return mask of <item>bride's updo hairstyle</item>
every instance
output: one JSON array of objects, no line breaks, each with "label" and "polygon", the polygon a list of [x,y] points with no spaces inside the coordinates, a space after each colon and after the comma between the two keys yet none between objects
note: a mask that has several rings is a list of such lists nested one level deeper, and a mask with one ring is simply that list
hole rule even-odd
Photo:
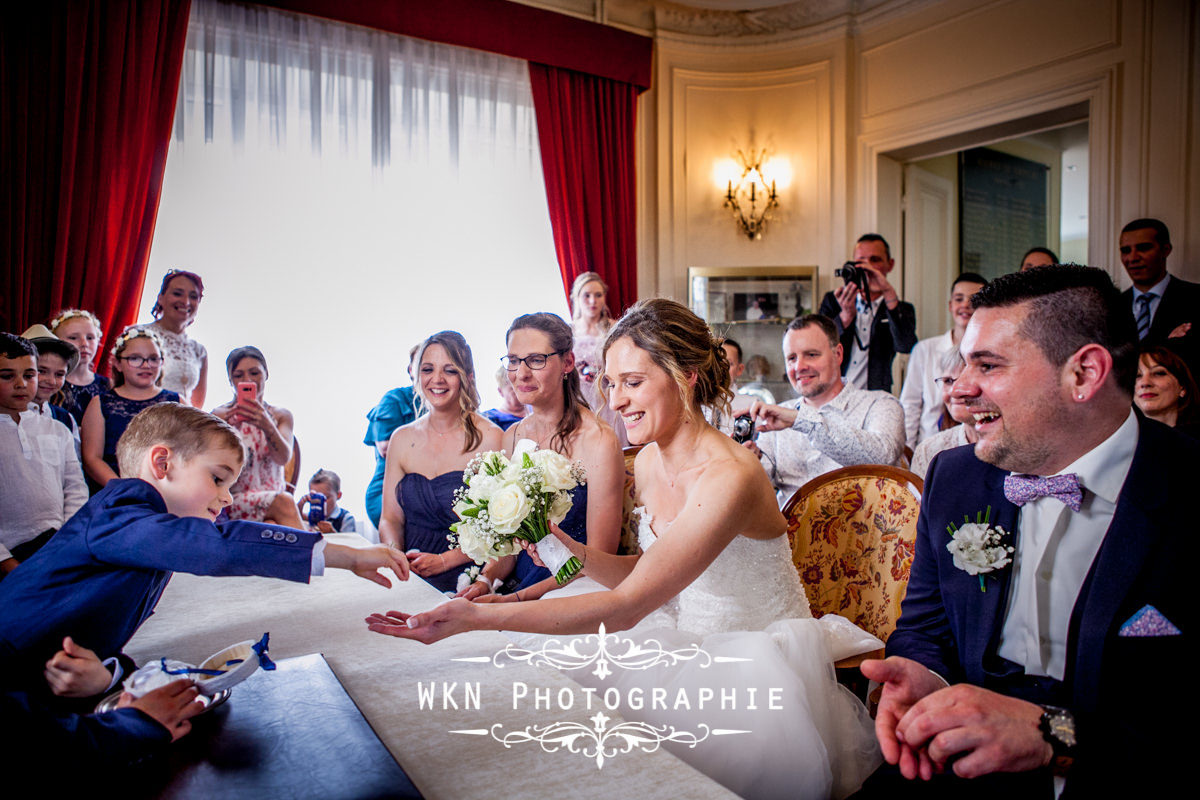
[{"label": "bride's updo hairstyle", "polygon": [[476,385],[472,351],[462,335],[455,331],[442,331],[431,336],[421,343],[414,362],[417,368],[417,373],[414,377],[415,391],[421,407],[428,411],[428,404],[421,387],[420,368],[425,350],[430,346],[436,344],[442,346],[451,362],[459,370],[460,382],[459,403],[461,420],[466,434],[463,452],[468,452],[476,448],[482,440],[482,434],[475,424],[473,416],[480,404],[480,397]]},{"label": "bride's updo hairstyle", "polygon": [[[693,413],[700,414],[703,407],[710,407],[719,416],[728,413],[733,394],[728,360],[720,341],[714,338],[706,323],[682,304],[663,298],[641,300],[630,307],[609,332],[604,345],[604,356],[607,361],[607,351],[619,339],[628,337],[635,346],[649,354],[652,361],[671,376],[677,384],[685,406]],[[696,375],[695,387],[689,387],[689,374]]]},{"label": "bride's updo hairstyle", "polygon": [[[567,441],[581,423],[583,410],[590,410],[581,388],[581,381],[578,371],[573,369],[563,378],[563,415],[550,442],[550,447],[561,452],[567,452]],[[515,319],[506,333],[506,344],[516,330],[533,329],[546,334],[554,351],[560,351],[564,358],[573,348],[573,331],[559,316],[544,312],[519,316]]]}]

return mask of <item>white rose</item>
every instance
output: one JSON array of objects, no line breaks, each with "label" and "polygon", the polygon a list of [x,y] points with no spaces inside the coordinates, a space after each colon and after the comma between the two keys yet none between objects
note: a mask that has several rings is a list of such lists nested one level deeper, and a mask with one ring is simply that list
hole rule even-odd
[{"label": "white rose", "polygon": [[561,523],[572,507],[573,501],[569,492],[565,491],[559,491],[553,498],[547,515],[549,520],[557,525]]},{"label": "white rose", "polygon": [[460,520],[466,519],[465,512],[476,506],[464,500],[459,500],[454,503],[452,510]]},{"label": "white rose", "polygon": [[465,521],[457,525],[458,545],[462,552],[477,563],[482,563],[487,560],[487,545],[477,526],[472,521]]},{"label": "white rose", "polygon": [[572,472],[571,462],[563,455],[551,450],[542,450],[534,453],[532,457],[537,465],[542,469],[543,475],[543,491],[559,491],[573,489],[577,484]]},{"label": "white rose", "polygon": [[537,445],[533,440],[527,439],[522,439],[516,443],[510,459],[510,463],[520,464],[523,455],[527,453],[532,454],[536,451]]},{"label": "white rose", "polygon": [[501,479],[497,476],[488,475],[485,473],[481,473],[472,477],[467,492],[467,497],[477,502],[488,499],[502,484]]},{"label": "white rose", "polygon": [[489,518],[497,533],[512,534],[517,530],[530,511],[530,502],[520,487],[515,484],[508,484],[499,488],[491,497],[488,504]]}]

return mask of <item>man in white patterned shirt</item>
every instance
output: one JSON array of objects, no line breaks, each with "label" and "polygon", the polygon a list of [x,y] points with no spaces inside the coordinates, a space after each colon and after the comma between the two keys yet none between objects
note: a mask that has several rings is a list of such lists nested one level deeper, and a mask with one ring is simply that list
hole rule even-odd
[{"label": "man in white patterned shirt", "polygon": [[793,320],[784,331],[783,348],[787,377],[800,397],[775,406],[756,401],[750,412],[760,434],[745,445],[758,455],[776,490],[781,508],[798,488],[813,478],[840,467],[861,464],[899,465],[903,454],[905,434],[903,409],[895,397],[884,391],[859,389],[844,382],[841,375],[842,348],[835,325],[826,317],[812,313]]}]

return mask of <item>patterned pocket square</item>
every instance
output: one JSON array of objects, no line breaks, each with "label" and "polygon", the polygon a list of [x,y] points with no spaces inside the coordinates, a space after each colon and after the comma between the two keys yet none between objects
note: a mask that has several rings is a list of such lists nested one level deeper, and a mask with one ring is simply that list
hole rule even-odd
[{"label": "patterned pocket square", "polygon": [[1173,624],[1151,605],[1146,605],[1122,625],[1118,633],[1119,637],[1157,637],[1182,635],[1182,631]]}]

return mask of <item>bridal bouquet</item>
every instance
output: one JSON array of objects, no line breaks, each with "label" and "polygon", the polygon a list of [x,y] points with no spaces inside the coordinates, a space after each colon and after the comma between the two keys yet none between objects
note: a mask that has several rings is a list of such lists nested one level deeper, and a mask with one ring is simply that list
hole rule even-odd
[{"label": "bridal bouquet", "polygon": [[537,450],[534,441],[520,440],[510,460],[503,451],[488,451],[472,460],[464,473],[464,487],[456,491],[453,509],[459,520],[451,526],[450,542],[478,564],[518,552],[517,538],[540,544],[537,554],[562,585],[583,569],[581,563],[549,532],[549,522],[560,523],[572,507],[571,489],[586,481],[582,467],[553,450]]}]

